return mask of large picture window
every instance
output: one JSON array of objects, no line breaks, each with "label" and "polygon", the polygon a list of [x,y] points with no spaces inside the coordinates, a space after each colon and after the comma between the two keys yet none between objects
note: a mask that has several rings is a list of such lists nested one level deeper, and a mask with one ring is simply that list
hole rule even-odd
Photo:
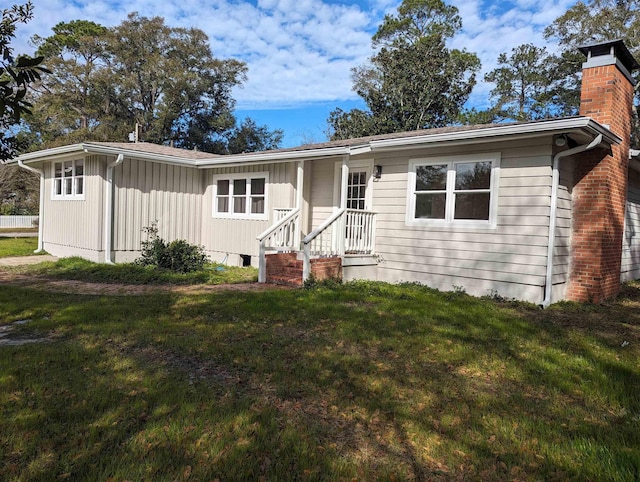
[{"label": "large picture window", "polygon": [[84,160],[69,160],[71,161],[53,162],[53,190],[52,195],[53,199],[84,199]]},{"label": "large picture window", "polygon": [[495,227],[497,206],[497,189],[499,162],[499,154],[483,154],[445,157],[434,159],[418,159],[410,161],[408,181],[407,222],[411,224],[454,225],[473,227]]},{"label": "large picture window", "polygon": [[252,173],[223,176],[215,176],[213,187],[213,214],[217,217],[250,218],[267,219],[267,200],[266,189],[268,182],[268,172]]}]

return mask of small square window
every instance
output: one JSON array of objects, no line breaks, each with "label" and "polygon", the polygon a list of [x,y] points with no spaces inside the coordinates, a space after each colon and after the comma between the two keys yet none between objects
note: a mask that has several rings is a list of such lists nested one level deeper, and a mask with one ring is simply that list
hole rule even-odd
[{"label": "small square window", "polygon": [[263,218],[266,213],[266,202],[267,198],[266,194],[268,178],[267,173],[251,173],[250,175],[234,174],[217,179],[213,205],[214,209],[214,216],[237,218]]},{"label": "small square window", "polygon": [[84,160],[70,160],[72,161],[56,162],[53,163],[53,178],[52,199],[75,199],[82,200],[84,195]]}]

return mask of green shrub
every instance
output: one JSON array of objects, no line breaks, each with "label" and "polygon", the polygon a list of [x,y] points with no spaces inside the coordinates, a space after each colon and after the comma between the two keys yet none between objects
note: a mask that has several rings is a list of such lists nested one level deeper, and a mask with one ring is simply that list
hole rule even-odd
[{"label": "green shrub", "polygon": [[153,266],[157,268],[164,269],[179,273],[187,273],[202,270],[209,261],[202,246],[192,245],[184,240],[175,240],[169,243],[163,240],[158,234],[157,223],[153,222],[149,227],[142,228],[147,235],[147,240],[142,242],[142,252],[140,257],[136,261],[137,264],[145,266]]}]

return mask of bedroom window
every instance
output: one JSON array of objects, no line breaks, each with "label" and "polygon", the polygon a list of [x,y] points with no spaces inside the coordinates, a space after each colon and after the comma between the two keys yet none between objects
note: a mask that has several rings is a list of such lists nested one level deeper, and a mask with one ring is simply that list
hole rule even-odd
[{"label": "bedroom window", "polygon": [[483,154],[445,157],[434,159],[418,159],[410,161],[407,208],[407,224],[446,225],[468,227],[495,227],[497,206],[497,187],[499,163],[499,154]]},{"label": "bedroom window", "polygon": [[214,176],[213,213],[215,217],[250,218],[267,219],[266,196],[266,187],[268,183],[268,173],[251,173],[226,176]]},{"label": "bedroom window", "polygon": [[53,162],[53,186],[52,199],[75,199],[80,200],[84,199],[84,160],[70,160],[72,161]]}]

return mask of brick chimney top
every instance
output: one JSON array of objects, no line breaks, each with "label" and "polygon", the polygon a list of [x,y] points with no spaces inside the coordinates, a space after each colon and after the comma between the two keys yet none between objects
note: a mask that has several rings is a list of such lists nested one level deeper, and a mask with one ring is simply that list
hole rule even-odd
[{"label": "brick chimney top", "polygon": [[609,65],[616,65],[619,69],[632,84],[635,85],[635,81],[630,73],[640,68],[640,66],[621,39],[583,46],[578,48],[588,59],[583,65],[583,69],[588,68]]}]

